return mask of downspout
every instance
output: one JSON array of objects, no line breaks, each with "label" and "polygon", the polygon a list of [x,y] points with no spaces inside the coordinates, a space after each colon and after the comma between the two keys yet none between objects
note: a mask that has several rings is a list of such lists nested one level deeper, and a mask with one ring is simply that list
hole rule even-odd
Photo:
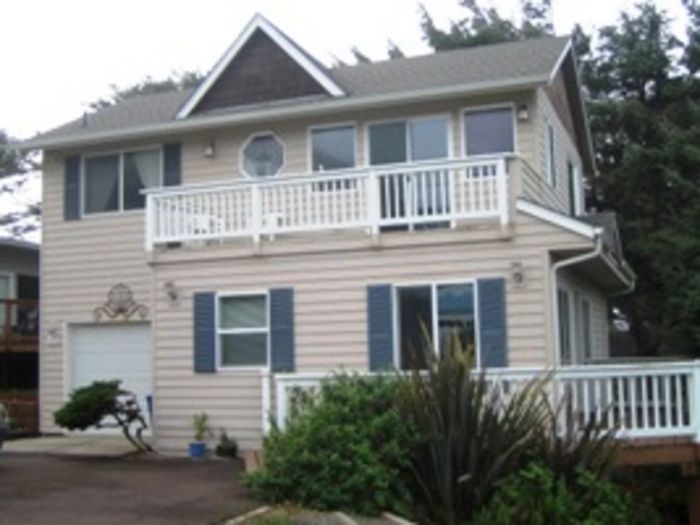
[{"label": "downspout", "polygon": [[560,366],[560,326],[558,302],[558,283],[557,274],[560,269],[578,264],[596,258],[602,254],[603,248],[602,229],[596,229],[594,234],[595,248],[590,252],[570,258],[559,261],[552,265],[551,272],[551,297],[552,301],[554,342],[555,358],[555,366]]}]

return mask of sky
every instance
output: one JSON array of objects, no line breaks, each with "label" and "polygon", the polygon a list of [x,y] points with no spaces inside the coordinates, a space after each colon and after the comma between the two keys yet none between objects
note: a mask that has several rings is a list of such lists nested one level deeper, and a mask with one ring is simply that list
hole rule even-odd
[{"label": "sky", "polygon": [[[6,2],[2,9],[3,22],[0,37],[2,76],[0,83],[0,127],[16,138],[26,138],[78,117],[87,109],[90,102],[109,94],[111,85],[126,87],[146,77],[164,78],[174,71],[196,70],[205,73],[221,55],[249,19],[257,12],[264,15],[324,63],[330,65],[336,57],[352,63],[350,49],[355,46],[372,59],[386,58],[387,39],[392,39],[408,56],[431,51],[421,37],[418,0],[122,0],[118,3],[76,0],[24,0]],[[620,10],[632,8],[636,0],[553,0],[553,18],[557,33],[566,34],[578,21],[587,31],[614,22]],[[422,0],[425,6],[440,26],[446,27],[449,20],[461,18],[464,12],[456,0]],[[503,15],[518,13],[519,0],[482,0],[483,4],[496,6]],[[678,23],[682,29],[682,0],[656,0]]]}]

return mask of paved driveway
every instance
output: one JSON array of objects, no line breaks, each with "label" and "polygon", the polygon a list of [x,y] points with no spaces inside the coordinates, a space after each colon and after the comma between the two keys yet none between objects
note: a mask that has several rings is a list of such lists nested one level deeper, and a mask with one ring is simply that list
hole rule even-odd
[{"label": "paved driveway", "polygon": [[134,457],[116,459],[76,458],[0,453],[0,524],[44,525],[71,524],[125,525],[130,524],[197,524],[218,523],[224,518],[245,512],[258,506],[239,483],[240,469],[237,463],[226,461],[196,461],[185,459],[142,458]]}]

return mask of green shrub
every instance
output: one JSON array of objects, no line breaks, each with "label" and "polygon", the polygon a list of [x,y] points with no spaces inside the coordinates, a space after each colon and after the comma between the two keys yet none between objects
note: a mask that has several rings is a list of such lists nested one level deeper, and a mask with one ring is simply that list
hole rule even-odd
[{"label": "green shrub", "polygon": [[236,440],[229,437],[225,430],[221,430],[218,443],[215,450],[216,455],[220,457],[236,458],[238,454],[238,444]]},{"label": "green shrub", "polygon": [[324,382],[315,401],[306,399],[307,408],[293,412],[284,431],[273,428],[264,443],[264,467],[247,478],[249,485],[263,498],[271,502],[291,502],[322,510],[343,510],[372,515],[385,510],[404,512],[412,501],[407,483],[410,453],[417,439],[417,433],[396,410],[397,382],[387,377],[364,378],[354,375],[340,374]]},{"label": "green shrub", "polygon": [[142,435],[144,430],[148,427],[134,394],[122,389],[118,380],[111,381],[96,381],[87,386],[72,391],[66,404],[54,413],[54,419],[57,425],[68,430],[84,430],[91,427],[101,428],[108,427],[120,428],[126,439],[140,451],[151,451],[151,447],[144,441]]},{"label": "green shrub", "polygon": [[521,471],[505,479],[489,503],[476,515],[472,525],[509,525],[515,523],[526,523],[530,525],[576,525],[582,523],[589,525],[614,525],[630,523],[629,500],[616,485],[585,470],[579,470],[570,487],[563,478],[556,476],[548,467],[534,462]]},{"label": "green shrub", "polygon": [[560,435],[557,426],[557,410],[549,405],[546,387],[549,377],[532,380],[516,389],[504,386],[505,392],[491,384],[486,375],[473,373],[473,353],[462,348],[458,338],[454,337],[448,348],[438,358],[430,351],[423,351],[428,370],[413,373],[400,379],[401,393],[399,400],[404,418],[421,430],[425,438],[411,457],[412,470],[418,491],[414,494],[424,521],[452,525],[466,523],[475,512],[489,501],[499,482],[534,460],[538,460],[559,469],[569,477],[579,468],[594,465],[596,473],[603,470],[610,464],[609,437],[593,425],[579,433],[573,431]]}]

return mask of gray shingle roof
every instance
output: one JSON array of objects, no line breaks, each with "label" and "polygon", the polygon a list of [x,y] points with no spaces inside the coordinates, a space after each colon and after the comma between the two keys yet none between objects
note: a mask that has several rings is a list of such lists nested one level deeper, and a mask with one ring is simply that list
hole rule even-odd
[{"label": "gray shingle roof", "polygon": [[[326,69],[329,76],[344,89],[350,99],[360,99],[384,94],[416,92],[442,88],[463,87],[465,92],[482,85],[515,85],[528,82],[545,82],[556,65],[569,40],[565,36],[538,39],[441,52],[428,55]],[[192,90],[138,96],[99,110],[26,141],[29,145],[57,139],[63,142],[77,141],[93,135],[158,125],[175,121],[176,113],[191,95]],[[287,100],[268,105],[274,107],[299,104],[300,100]],[[245,112],[250,107],[232,108],[237,113]],[[204,119],[208,114],[200,114],[190,119]]]},{"label": "gray shingle roof", "polygon": [[380,93],[420,90],[431,88],[515,80],[520,78],[547,77],[555,66],[569,39],[565,37],[531,39],[522,42],[491,45],[436,53],[428,55],[334,68],[329,71],[334,80],[352,96],[365,96]]}]

